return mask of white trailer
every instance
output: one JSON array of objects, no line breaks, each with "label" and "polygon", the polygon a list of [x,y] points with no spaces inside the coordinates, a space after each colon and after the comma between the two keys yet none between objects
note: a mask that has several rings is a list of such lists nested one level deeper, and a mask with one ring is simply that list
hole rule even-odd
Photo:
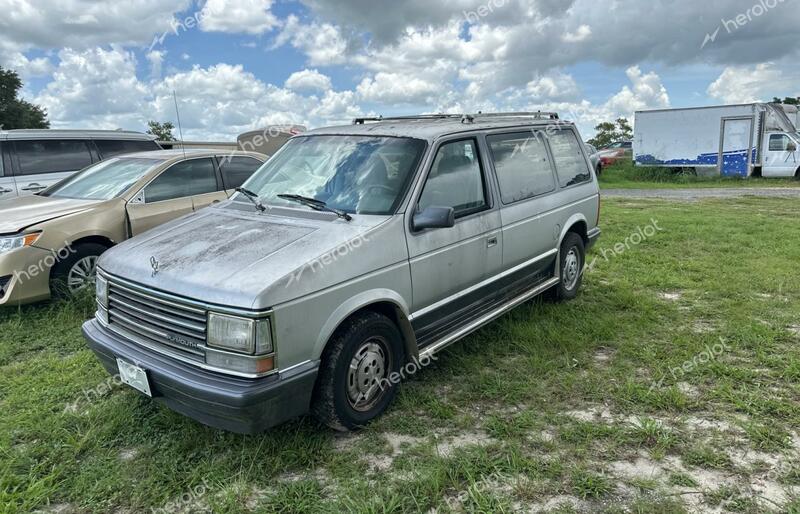
[{"label": "white trailer", "polygon": [[755,103],[739,105],[643,111],[635,113],[633,156],[636,166],[655,166],[687,170],[703,175],[785,177],[800,177],[800,157],[797,153],[800,142],[800,135],[797,130],[798,111],[795,106],[776,104]]}]

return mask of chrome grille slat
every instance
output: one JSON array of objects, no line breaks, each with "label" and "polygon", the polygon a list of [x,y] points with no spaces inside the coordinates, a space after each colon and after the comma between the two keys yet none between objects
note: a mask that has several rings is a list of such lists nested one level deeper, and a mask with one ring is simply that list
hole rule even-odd
[{"label": "chrome grille slat", "polygon": [[139,302],[128,301],[124,301],[118,298],[111,298],[110,300],[112,309],[114,306],[134,317],[141,318],[152,323],[154,319],[163,323],[165,328],[169,330],[182,333],[200,339],[204,339],[206,327],[202,324],[186,322],[176,318],[172,318],[140,305],[135,304]]},{"label": "chrome grille slat", "polygon": [[181,304],[179,299],[166,299],[157,297],[156,293],[150,294],[135,287],[121,284],[108,276],[108,311],[110,327],[119,329],[135,335],[153,345],[163,348],[164,351],[182,355],[193,360],[204,362],[207,324],[207,312],[195,306]]},{"label": "chrome grille slat", "polygon": [[115,288],[114,296],[118,298],[124,298],[130,301],[136,302],[137,304],[144,305],[162,312],[185,319],[192,322],[203,325],[206,323],[206,318],[205,314],[201,315],[196,315],[193,313],[188,313],[179,309],[161,304],[157,304],[156,306],[145,304],[146,297],[138,296],[135,295]]}]

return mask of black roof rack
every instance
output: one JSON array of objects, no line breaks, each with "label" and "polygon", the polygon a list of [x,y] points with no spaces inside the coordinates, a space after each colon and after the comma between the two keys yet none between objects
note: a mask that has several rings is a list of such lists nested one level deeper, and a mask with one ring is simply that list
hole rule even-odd
[{"label": "black roof rack", "polygon": [[475,114],[430,114],[418,115],[385,117],[381,116],[375,117],[360,117],[353,120],[354,125],[364,124],[368,122],[397,121],[430,120],[445,120],[460,119],[461,123],[470,123],[474,122],[476,118],[502,118],[517,117],[524,118],[558,120],[560,116],[554,112],[534,111],[536,112],[513,112],[483,113],[479,112]]}]

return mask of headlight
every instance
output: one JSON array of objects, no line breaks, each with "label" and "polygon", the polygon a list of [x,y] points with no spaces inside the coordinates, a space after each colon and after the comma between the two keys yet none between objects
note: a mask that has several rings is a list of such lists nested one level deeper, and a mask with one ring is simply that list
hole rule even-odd
[{"label": "headlight", "polygon": [[108,283],[105,278],[98,274],[96,277],[96,294],[97,300],[99,304],[106,308],[108,307]]},{"label": "headlight", "polygon": [[271,329],[269,320],[265,319],[258,320],[228,316],[214,313],[210,313],[208,318],[207,335],[208,346],[251,355],[256,354],[260,355],[272,353],[273,349],[271,337]]},{"label": "headlight", "polygon": [[16,236],[0,237],[0,254],[5,253],[20,248],[34,244],[38,240],[41,235],[41,232]]}]

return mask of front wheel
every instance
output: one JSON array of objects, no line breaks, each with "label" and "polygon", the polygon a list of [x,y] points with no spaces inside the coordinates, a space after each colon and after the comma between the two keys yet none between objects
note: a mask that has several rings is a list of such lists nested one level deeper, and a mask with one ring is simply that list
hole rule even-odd
[{"label": "front wheel", "polygon": [[65,250],[67,255],[53,266],[50,283],[51,293],[55,298],[66,298],[73,297],[82,291],[94,286],[96,275],[96,267],[99,256],[107,250],[105,246],[93,243],[79,244],[76,248],[69,247]]},{"label": "front wheel", "polygon": [[560,260],[559,265],[560,275],[559,273],[560,281],[550,292],[550,297],[556,301],[567,301],[575,298],[582,283],[584,263],[585,263],[585,247],[583,238],[573,232],[568,232],[563,241],[559,251]]},{"label": "front wheel", "polygon": [[318,420],[336,430],[345,431],[361,428],[384,412],[395,397],[399,384],[400,370],[405,358],[401,335],[395,324],[387,317],[374,312],[368,312],[353,318],[338,330],[324,352],[319,376],[315,388],[311,412]]}]

